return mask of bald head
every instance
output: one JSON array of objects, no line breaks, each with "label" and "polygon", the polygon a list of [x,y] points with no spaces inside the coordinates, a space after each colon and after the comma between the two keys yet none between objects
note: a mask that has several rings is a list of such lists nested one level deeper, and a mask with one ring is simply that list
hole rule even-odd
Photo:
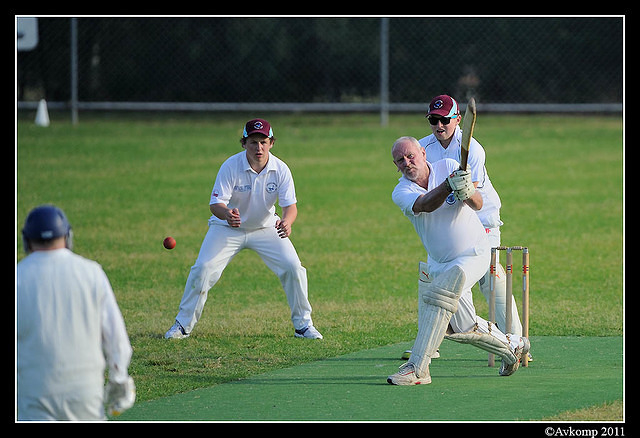
[{"label": "bald head", "polygon": [[421,147],[417,139],[413,137],[409,136],[403,136],[399,138],[393,143],[393,144],[391,152],[393,157],[394,153],[394,152],[397,148],[402,147],[408,147],[421,148]]},{"label": "bald head", "polygon": [[394,143],[392,149],[392,154],[393,160],[398,170],[408,179],[416,183],[425,182],[425,179],[428,179],[429,171],[426,161],[426,154],[424,149],[414,137],[406,136],[397,139]]}]

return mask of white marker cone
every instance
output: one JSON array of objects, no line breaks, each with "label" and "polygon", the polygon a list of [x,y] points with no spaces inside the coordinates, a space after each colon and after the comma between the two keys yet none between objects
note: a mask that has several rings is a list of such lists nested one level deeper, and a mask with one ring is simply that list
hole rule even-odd
[{"label": "white marker cone", "polygon": [[38,126],[47,127],[50,125],[50,121],[48,113],[47,106],[45,99],[41,99],[38,105],[37,112],[35,120],[35,124]]}]

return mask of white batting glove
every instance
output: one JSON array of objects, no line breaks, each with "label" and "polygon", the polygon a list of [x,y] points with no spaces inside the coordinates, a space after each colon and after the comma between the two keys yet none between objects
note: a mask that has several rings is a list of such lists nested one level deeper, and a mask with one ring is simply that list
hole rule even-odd
[{"label": "white batting glove", "polygon": [[455,198],[460,201],[463,201],[470,198],[475,192],[475,187],[471,180],[471,172],[468,170],[463,170],[459,169],[455,171],[447,178],[449,185],[453,191]]},{"label": "white batting glove", "polygon": [[470,198],[475,192],[475,186],[470,181],[469,184],[453,192],[456,199],[460,201],[463,201]]},{"label": "white batting glove", "polygon": [[471,184],[471,172],[468,170],[464,170],[458,169],[451,174],[447,178],[449,185],[453,191],[459,190],[464,188],[470,184]]},{"label": "white batting glove", "polygon": [[117,416],[133,406],[136,398],[136,388],[133,379],[129,376],[124,383],[119,383],[108,381],[105,387],[105,402],[107,407],[107,411],[110,416]]}]

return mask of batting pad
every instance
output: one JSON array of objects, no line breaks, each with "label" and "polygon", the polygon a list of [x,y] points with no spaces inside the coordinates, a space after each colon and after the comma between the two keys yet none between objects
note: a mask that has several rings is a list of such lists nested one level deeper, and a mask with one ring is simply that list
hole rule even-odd
[{"label": "batting pad", "polygon": [[420,308],[418,322],[418,331],[409,361],[415,365],[417,377],[424,377],[428,372],[428,368],[432,356],[439,347],[444,337],[452,315],[455,313],[465,280],[465,275],[460,267],[456,266],[437,276],[431,283],[419,282],[419,290],[423,304]]},{"label": "batting pad", "polygon": [[446,339],[465,344],[469,344],[500,356],[507,365],[512,365],[518,360],[507,344],[506,344],[489,334],[472,331],[473,332],[456,333],[444,336]]},{"label": "batting pad", "polygon": [[418,293],[418,315],[422,314],[424,307],[424,302],[422,296],[425,292],[427,287],[433,280],[433,276],[429,273],[428,264],[424,262],[420,261],[419,264],[419,270]]}]

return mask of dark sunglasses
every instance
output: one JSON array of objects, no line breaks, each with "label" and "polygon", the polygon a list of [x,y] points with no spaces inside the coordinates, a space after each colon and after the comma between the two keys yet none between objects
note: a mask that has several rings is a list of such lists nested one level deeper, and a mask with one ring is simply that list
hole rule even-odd
[{"label": "dark sunglasses", "polygon": [[436,125],[440,121],[444,125],[448,125],[453,117],[430,116],[429,116],[427,117],[431,125]]}]

